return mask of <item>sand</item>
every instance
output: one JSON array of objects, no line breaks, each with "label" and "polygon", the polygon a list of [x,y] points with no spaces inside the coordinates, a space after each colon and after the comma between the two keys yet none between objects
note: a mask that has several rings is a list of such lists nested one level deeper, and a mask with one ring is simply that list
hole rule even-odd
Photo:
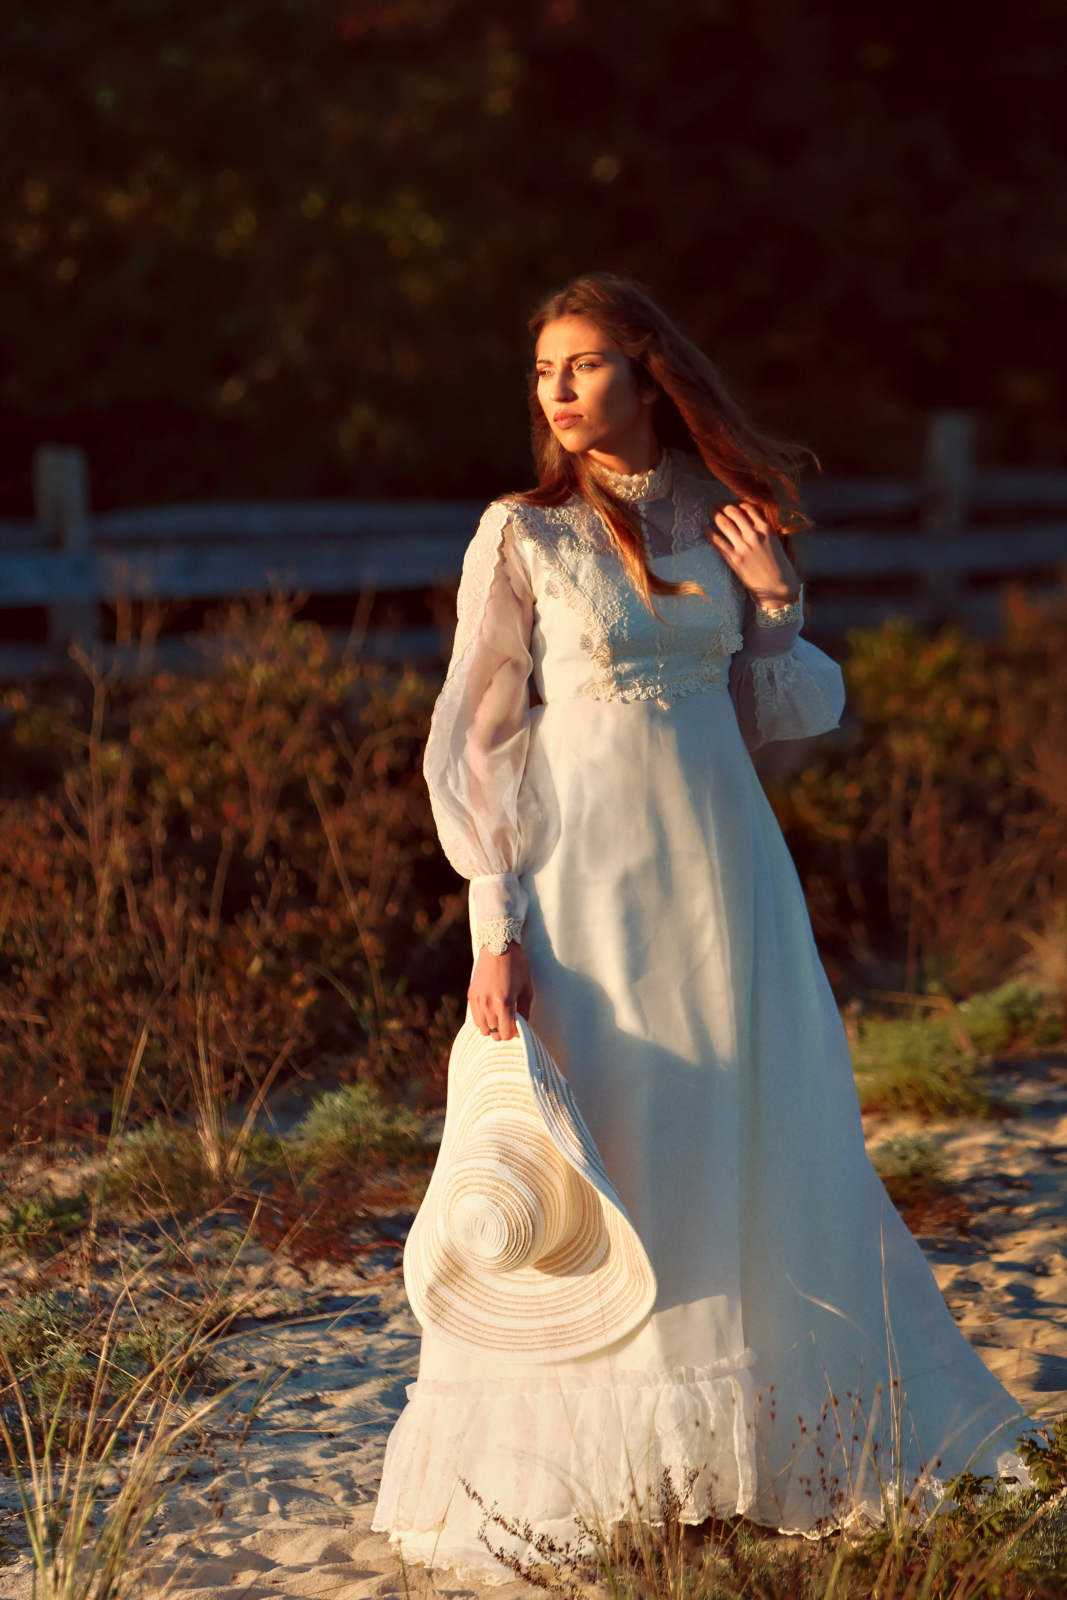
[{"label": "sand", "polygon": [[[233,1373],[271,1384],[247,1429],[238,1417],[216,1419],[210,1452],[189,1457],[187,1471],[164,1505],[148,1546],[151,1562],[149,1594],[165,1591],[175,1600],[208,1600],[239,1595],[245,1600],[343,1600],[412,1595],[520,1597],[539,1592],[516,1580],[492,1587],[471,1586],[445,1572],[403,1571],[386,1538],[369,1530],[385,1441],[418,1365],[418,1329],[404,1300],[399,1244],[407,1217],[394,1218],[396,1240],[362,1256],[357,1267],[318,1263],[304,1268],[256,1246],[239,1270],[249,1305],[225,1351]],[[971,1216],[965,1232],[956,1214],[918,1234],[954,1315],[983,1358],[1032,1415],[1053,1417],[1064,1410],[1067,1387],[1067,1056],[1060,1054],[1006,1069],[997,1082],[1017,1116],[937,1124],[868,1118],[870,1146],[908,1130],[939,1140],[955,1198]],[[23,1555],[15,1566],[0,1570],[0,1600],[30,1600],[29,1560]],[[15,1539],[14,1495],[9,1479],[0,1483],[5,1537]]]}]

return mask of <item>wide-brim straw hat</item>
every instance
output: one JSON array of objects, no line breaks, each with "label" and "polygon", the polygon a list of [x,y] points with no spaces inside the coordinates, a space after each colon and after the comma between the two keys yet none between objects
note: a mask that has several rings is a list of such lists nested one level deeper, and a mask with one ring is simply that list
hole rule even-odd
[{"label": "wide-brim straw hat", "polygon": [[428,1188],[408,1236],[403,1259],[406,1293],[419,1323],[454,1345],[504,1358],[536,1362],[573,1358],[604,1348],[635,1329],[652,1309],[657,1285],[646,1252],[609,1177],[564,1076],[539,1037],[520,1015],[515,1037],[503,1042],[482,1034],[468,1014],[450,1052],[445,1123],[438,1157]]}]

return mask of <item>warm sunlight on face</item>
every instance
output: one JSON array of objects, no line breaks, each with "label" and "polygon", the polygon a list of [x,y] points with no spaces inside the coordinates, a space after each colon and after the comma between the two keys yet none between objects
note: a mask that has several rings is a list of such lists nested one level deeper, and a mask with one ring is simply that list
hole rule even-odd
[{"label": "warm sunlight on face", "polygon": [[651,425],[651,405],[655,391],[640,392],[627,358],[591,319],[574,316],[547,323],[538,339],[535,360],[538,399],[556,437],[568,452],[589,451],[594,460],[623,471],[646,470],[655,446]]}]

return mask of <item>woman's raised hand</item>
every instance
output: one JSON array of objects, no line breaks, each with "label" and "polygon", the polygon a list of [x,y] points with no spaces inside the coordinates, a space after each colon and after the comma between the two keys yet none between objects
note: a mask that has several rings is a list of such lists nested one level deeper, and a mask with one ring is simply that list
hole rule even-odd
[{"label": "woman's raised hand", "polygon": [[795,600],[801,589],[801,580],[785,552],[780,538],[771,529],[759,507],[751,501],[728,504],[715,513],[713,521],[706,524],[712,543],[745,586],[761,600],[782,605]]},{"label": "woman's raised hand", "polygon": [[467,995],[473,1019],[482,1033],[499,1041],[510,1039],[516,1035],[515,1010],[528,1017],[533,994],[526,958],[521,944],[510,943],[503,954],[495,954],[483,946],[479,951]]}]

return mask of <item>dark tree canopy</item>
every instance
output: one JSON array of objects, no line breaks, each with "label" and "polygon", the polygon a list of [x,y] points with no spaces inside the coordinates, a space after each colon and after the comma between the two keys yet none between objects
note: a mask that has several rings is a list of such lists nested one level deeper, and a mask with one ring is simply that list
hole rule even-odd
[{"label": "dark tree canopy", "polygon": [[649,9],[600,0],[381,0],[95,0],[23,0],[0,21],[0,164],[4,178],[2,340],[3,515],[28,510],[30,451],[45,438],[85,444],[92,458],[95,504],[249,495],[489,495],[531,481],[523,388],[528,310],[548,289],[592,266],[643,277],[713,356],[762,426],[813,446],[827,471],[914,470],[926,410],[960,404],[978,412],[985,461],[1052,462],[1067,443],[1055,339],[1067,284],[1067,194],[1063,178],[1067,15],[1057,0],[1025,0],[1011,9],[903,0],[874,18],[862,7],[789,0],[670,0]]}]

